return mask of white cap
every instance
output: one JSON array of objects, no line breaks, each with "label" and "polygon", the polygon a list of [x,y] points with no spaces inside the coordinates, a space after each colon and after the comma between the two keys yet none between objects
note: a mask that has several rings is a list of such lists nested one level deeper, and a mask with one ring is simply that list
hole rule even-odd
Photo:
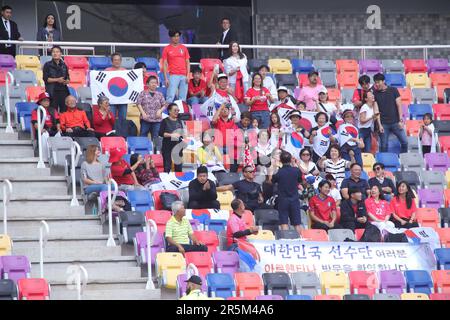
[{"label": "white cap", "polygon": [[277,93],[279,91],[284,91],[289,92],[287,88],[288,87],[282,86],[281,86],[277,89]]},{"label": "white cap", "polygon": [[324,87],[319,91],[319,95],[321,93],[328,93],[327,89]]},{"label": "white cap", "polygon": [[219,74],[217,78],[219,79],[224,78],[228,78],[228,76],[224,73],[220,73],[222,74]]}]

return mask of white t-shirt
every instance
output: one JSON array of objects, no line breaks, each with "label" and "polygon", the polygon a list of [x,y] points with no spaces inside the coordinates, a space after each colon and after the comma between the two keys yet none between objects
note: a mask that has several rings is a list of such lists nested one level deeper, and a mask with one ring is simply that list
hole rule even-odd
[{"label": "white t-shirt", "polygon": [[[359,118],[363,112],[367,112],[366,113],[365,115],[367,120],[367,118],[371,118],[374,114],[373,108],[372,108],[366,104],[364,104],[361,108],[359,114]],[[371,128],[373,125],[373,119],[371,119],[371,120],[363,124],[362,125],[359,121],[359,128]]]},{"label": "white t-shirt", "polygon": [[263,81],[263,86],[268,89],[271,94],[273,98],[273,99],[278,100],[278,98],[277,89],[273,80],[270,76],[266,76]]},{"label": "white t-shirt", "polygon": [[300,165],[303,169],[303,170],[307,171],[307,174],[311,174],[315,171],[317,170],[316,164],[314,162],[310,161],[308,162],[308,166],[304,161],[300,160]]},{"label": "white t-shirt", "polygon": [[342,199],[340,192],[337,188],[333,188],[335,189],[330,189],[329,196],[333,198],[336,201],[338,201]]},{"label": "white t-shirt", "polygon": [[[325,112],[329,115],[331,115],[337,111],[336,105],[332,103],[328,102],[327,103],[323,103],[319,104],[319,108],[321,112]],[[325,109],[325,110],[323,109],[324,107]]]}]

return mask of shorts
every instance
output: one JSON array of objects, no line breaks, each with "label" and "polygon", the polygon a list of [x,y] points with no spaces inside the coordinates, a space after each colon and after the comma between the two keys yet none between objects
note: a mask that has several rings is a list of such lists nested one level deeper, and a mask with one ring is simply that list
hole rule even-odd
[{"label": "shorts", "polygon": [[278,201],[279,223],[280,225],[285,224],[289,224],[289,220],[291,225],[296,226],[301,224],[300,202],[298,198],[293,199],[279,198]]}]

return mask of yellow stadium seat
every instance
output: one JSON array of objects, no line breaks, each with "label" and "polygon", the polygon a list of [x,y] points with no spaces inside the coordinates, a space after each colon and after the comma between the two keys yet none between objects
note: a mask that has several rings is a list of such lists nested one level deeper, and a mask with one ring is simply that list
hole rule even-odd
[{"label": "yellow stadium seat", "polygon": [[227,191],[223,192],[217,192],[217,200],[219,201],[221,210],[232,210],[231,205],[232,200],[233,202],[234,197],[232,192],[230,191]]},{"label": "yellow stadium seat", "polygon": [[401,295],[401,300],[429,300],[429,298],[427,294],[419,293],[404,293],[402,294]]},{"label": "yellow stadium seat", "polygon": [[32,70],[36,72],[36,71],[41,69],[40,59],[36,56],[30,55],[17,55],[16,58],[16,68],[20,70]]},{"label": "yellow stadium seat", "polygon": [[429,78],[427,74],[425,73],[410,73],[406,75],[406,82],[408,87],[413,88],[429,88],[431,87],[431,83]]},{"label": "yellow stadium seat", "polygon": [[255,235],[251,235],[247,237],[248,239],[259,240],[275,240],[275,236],[271,230],[261,230]]},{"label": "yellow stadium seat", "polygon": [[127,108],[127,120],[129,120],[133,121],[137,128],[138,133],[138,137],[140,134],[140,114],[139,110],[136,105],[137,104],[129,104]]},{"label": "yellow stadium seat", "polygon": [[43,79],[43,71],[41,70],[33,70],[36,76],[36,78],[38,82],[38,86],[45,86],[45,83]]},{"label": "yellow stadium seat", "polygon": [[322,293],[329,295],[337,295],[342,296],[346,294],[350,294],[350,290],[349,281],[347,275],[343,272],[339,272],[327,271],[321,273],[320,277],[321,281]]},{"label": "yellow stadium seat", "polygon": [[177,276],[185,272],[186,267],[186,263],[185,259],[181,253],[168,253],[164,252],[162,253],[158,253],[156,257],[156,263],[155,267],[156,269],[157,275],[161,282],[161,285],[167,288],[172,289],[176,289],[176,284]]},{"label": "yellow stadium seat", "polygon": [[11,240],[9,236],[4,234],[0,234],[0,256],[11,255],[12,245],[12,244]]},{"label": "yellow stadium seat", "polygon": [[292,74],[292,65],[289,59],[269,59],[268,62],[270,69],[273,74]]},{"label": "yellow stadium seat", "polygon": [[447,171],[446,172],[446,178],[447,184],[447,188],[450,189],[450,170],[449,170]]},{"label": "yellow stadium seat", "polygon": [[376,162],[375,157],[370,153],[362,153],[363,168],[365,172],[368,172],[372,171],[374,163]]}]

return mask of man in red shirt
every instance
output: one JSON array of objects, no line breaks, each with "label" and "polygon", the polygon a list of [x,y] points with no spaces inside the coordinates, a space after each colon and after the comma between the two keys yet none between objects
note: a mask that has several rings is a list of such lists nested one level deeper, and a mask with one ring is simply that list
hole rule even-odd
[{"label": "man in red shirt", "polygon": [[208,90],[206,82],[202,79],[201,78],[202,74],[200,69],[196,68],[193,72],[193,77],[194,78],[189,81],[188,90],[188,97],[187,103],[192,106],[194,104],[203,104],[207,99],[207,92]]},{"label": "man in red shirt", "polygon": [[237,239],[241,239],[246,241],[248,236],[252,234],[258,234],[259,228],[255,226],[248,227],[242,217],[245,211],[245,206],[242,200],[238,199],[234,199],[231,204],[233,211],[230,216],[227,223],[227,231],[226,235],[227,239],[227,247],[229,251],[234,250],[238,247],[237,244]]},{"label": "man in red shirt", "polygon": [[188,87],[188,81],[190,69],[190,56],[188,50],[184,45],[180,44],[180,40],[181,32],[179,31],[169,30],[170,44],[164,48],[162,55],[163,65],[163,70],[165,81],[165,86],[168,88],[166,102],[173,103],[176,91],[178,90],[178,98],[186,102]]},{"label": "man in red shirt", "polygon": [[94,128],[93,130],[85,112],[76,108],[76,99],[73,95],[66,96],[65,102],[68,110],[60,115],[60,124],[63,135],[73,137],[94,137],[95,135]]},{"label": "man in red shirt", "polygon": [[338,229],[341,227],[336,223],[337,217],[337,213],[336,204],[334,199],[328,195],[331,188],[331,183],[326,180],[322,180],[319,184],[319,189],[320,193],[312,197],[309,202],[310,217],[312,221],[312,229],[322,229],[326,231],[330,229]]}]

